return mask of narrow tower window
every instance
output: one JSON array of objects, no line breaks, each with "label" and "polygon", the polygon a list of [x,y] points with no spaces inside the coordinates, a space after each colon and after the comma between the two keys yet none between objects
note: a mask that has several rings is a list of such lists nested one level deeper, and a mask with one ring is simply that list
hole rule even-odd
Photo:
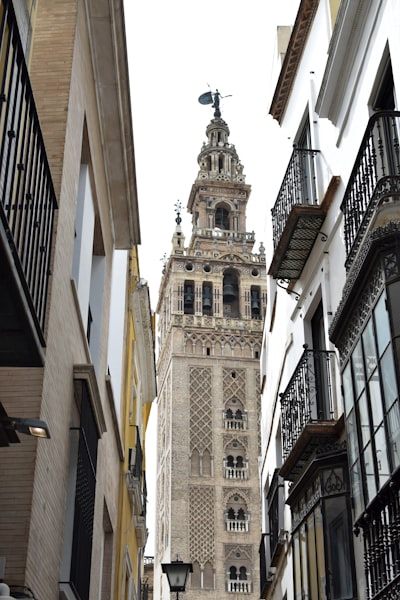
[{"label": "narrow tower window", "polygon": [[184,313],[187,314],[194,314],[194,285],[193,281],[185,281],[184,286]]}]

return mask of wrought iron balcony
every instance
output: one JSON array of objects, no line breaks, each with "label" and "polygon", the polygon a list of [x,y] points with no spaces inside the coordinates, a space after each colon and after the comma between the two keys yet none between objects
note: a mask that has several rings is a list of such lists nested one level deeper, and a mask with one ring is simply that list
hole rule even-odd
[{"label": "wrought iron balcony", "polygon": [[275,278],[289,280],[299,278],[324,220],[326,212],[323,205],[318,202],[316,186],[316,161],[319,154],[318,150],[303,148],[295,148],[290,160],[278,196],[272,211],[274,254],[269,273]]},{"label": "wrought iron balcony", "polygon": [[334,417],[334,413],[332,393],[332,372],[335,353],[331,351],[309,349],[305,345],[305,349],[284,393],[280,394],[281,398],[281,407],[283,450],[283,457],[284,463],[280,470],[281,476],[288,480],[294,480],[299,473],[314,449],[322,443],[332,443],[337,437],[337,422]]},{"label": "wrought iron balcony", "polygon": [[0,45],[1,82],[0,97],[0,222],[0,281],[2,289],[2,298],[0,302],[0,321],[1,355],[10,351],[3,359],[9,364],[32,364],[41,363],[37,353],[34,359],[26,348],[38,346],[35,340],[29,340],[34,330],[40,345],[45,346],[44,334],[49,282],[54,217],[57,204],[41,130],[13,7],[11,0],[1,0]]},{"label": "wrought iron balcony", "polygon": [[379,111],[370,118],[342,201],[341,208],[344,215],[344,234],[347,259],[346,268],[350,267],[356,255],[376,209],[380,204],[394,198],[400,200],[400,149],[399,145],[400,123],[400,112],[388,111]]}]

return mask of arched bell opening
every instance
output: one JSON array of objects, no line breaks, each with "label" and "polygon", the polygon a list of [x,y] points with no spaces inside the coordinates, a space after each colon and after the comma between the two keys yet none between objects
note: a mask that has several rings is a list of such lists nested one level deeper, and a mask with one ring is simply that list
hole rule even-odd
[{"label": "arched bell opening", "polygon": [[204,282],[202,290],[202,306],[203,314],[209,316],[213,314],[213,288],[212,283]]},{"label": "arched bell opening", "polygon": [[239,307],[239,279],[238,275],[236,271],[232,269],[228,269],[224,272],[223,281],[223,313],[225,317],[230,317],[237,318],[240,316]]},{"label": "arched bell opening", "polygon": [[251,295],[250,299],[251,307],[251,318],[254,319],[261,319],[261,294],[260,287],[258,286],[252,286],[251,289]]},{"label": "arched bell opening", "polygon": [[184,314],[194,314],[194,302],[195,298],[194,289],[194,282],[186,280],[184,283]]},{"label": "arched bell opening", "polygon": [[229,208],[225,205],[218,205],[215,210],[215,227],[224,230],[230,230],[230,212]]}]

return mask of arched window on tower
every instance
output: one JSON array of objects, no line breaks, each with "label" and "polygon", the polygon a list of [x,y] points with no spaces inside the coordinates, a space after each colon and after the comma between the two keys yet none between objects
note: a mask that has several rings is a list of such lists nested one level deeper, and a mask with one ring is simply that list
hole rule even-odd
[{"label": "arched window on tower", "polygon": [[203,283],[202,296],[202,307],[204,315],[213,315],[213,296],[212,283],[205,282]]},{"label": "arched window on tower", "polygon": [[232,269],[228,269],[224,272],[223,283],[223,313],[225,317],[240,318],[239,307],[239,286],[238,275],[236,271]]},{"label": "arched window on tower", "polygon": [[251,289],[251,318],[254,319],[261,319],[261,309],[260,292],[260,288],[257,286],[252,286]]},{"label": "arched window on tower", "polygon": [[230,212],[227,208],[222,206],[218,206],[215,211],[215,227],[217,227],[224,230],[229,230],[230,228],[229,224],[230,216]]},{"label": "arched window on tower", "polygon": [[224,157],[223,155],[219,155],[218,160],[218,171],[219,173],[223,173],[224,171]]},{"label": "arched window on tower", "polygon": [[184,314],[194,314],[194,282],[192,281],[185,281],[184,286]]}]

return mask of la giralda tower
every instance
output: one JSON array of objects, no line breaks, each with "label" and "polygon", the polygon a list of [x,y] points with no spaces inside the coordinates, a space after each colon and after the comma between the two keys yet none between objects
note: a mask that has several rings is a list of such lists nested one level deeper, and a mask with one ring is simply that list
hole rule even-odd
[{"label": "la giralda tower", "polygon": [[187,246],[182,232],[179,203],[172,241],[172,251],[165,263],[157,309],[160,345],[158,364],[158,432],[156,530],[154,588],[154,599],[167,600],[171,597],[167,578],[160,565],[179,559],[193,564],[183,598],[189,600],[259,598],[259,561],[258,552],[261,536],[260,496],[258,470],[260,451],[259,417],[260,413],[260,372],[259,365],[266,298],[265,254],[262,244],[258,253],[253,253],[254,233],[246,232],[246,209],[251,189],[248,185],[235,147],[229,140],[230,131],[219,110],[219,93],[213,96],[214,115],[206,130],[206,138],[198,157],[199,170],[188,200],[187,208],[192,217],[192,234]]}]

